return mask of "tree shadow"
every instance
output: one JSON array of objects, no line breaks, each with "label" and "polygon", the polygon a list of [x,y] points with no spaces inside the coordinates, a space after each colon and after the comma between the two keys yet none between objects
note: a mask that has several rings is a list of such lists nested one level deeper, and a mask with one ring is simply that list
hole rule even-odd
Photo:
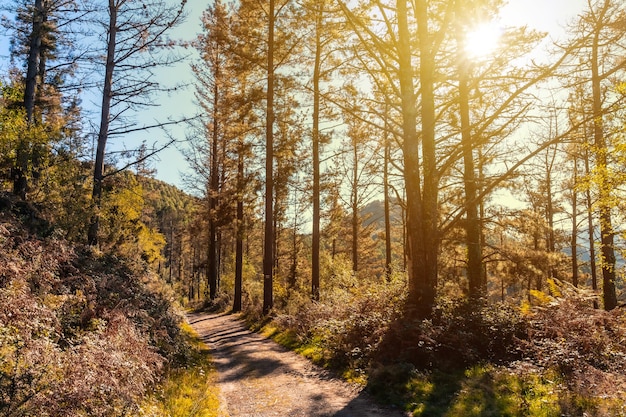
[{"label": "tree shadow", "polygon": [[328,413],[321,412],[316,414],[317,407],[311,410],[308,415],[312,416],[345,417],[402,417],[410,415],[398,407],[390,405],[384,405],[379,403],[370,395],[364,390],[363,390],[342,409],[336,412]]}]

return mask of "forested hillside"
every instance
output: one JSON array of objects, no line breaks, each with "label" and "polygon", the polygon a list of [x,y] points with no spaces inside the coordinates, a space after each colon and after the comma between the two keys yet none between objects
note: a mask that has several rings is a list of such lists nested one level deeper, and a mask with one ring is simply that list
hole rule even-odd
[{"label": "forested hillside", "polygon": [[[106,4],[77,0],[12,0],[2,7],[2,26],[11,50],[0,66],[0,244],[0,413],[37,416],[43,406],[49,415],[130,415],[183,348],[174,305],[242,312],[252,327],[266,327],[282,342],[416,415],[626,415],[624,283],[626,151],[626,7],[621,0],[571,0],[573,10],[557,32],[543,33],[531,25],[543,12],[525,10],[528,22],[523,25],[503,0],[340,1],[326,0],[210,1],[201,14],[184,0],[111,0]],[[185,176],[188,194],[154,178],[156,156],[177,147],[191,166]],[[184,91],[195,112],[177,118],[171,95]],[[199,31],[192,41],[175,39],[175,32],[199,24]],[[193,75],[193,86],[182,85],[181,68]],[[114,366],[116,356],[123,357],[128,368]],[[168,115],[159,119],[157,107],[166,106]]]}]

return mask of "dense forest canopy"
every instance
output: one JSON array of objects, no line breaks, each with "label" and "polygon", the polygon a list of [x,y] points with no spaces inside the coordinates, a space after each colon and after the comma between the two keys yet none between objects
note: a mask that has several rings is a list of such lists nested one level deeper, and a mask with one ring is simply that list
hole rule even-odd
[{"label": "dense forest canopy", "polygon": [[[504,0],[326,0],[210,1],[200,16],[188,13],[187,1],[87,0],[12,0],[3,6],[3,24],[11,47],[0,78],[0,185],[23,203],[31,205],[53,226],[49,234],[113,255],[128,256],[155,272],[174,289],[181,303],[218,305],[253,314],[304,318],[305,312],[329,319],[343,306],[375,329],[399,319],[409,332],[446,318],[452,303],[471,316],[496,305],[519,312],[547,305],[565,294],[575,294],[580,309],[615,311],[624,301],[626,85],[626,6],[619,0],[586,0],[581,11],[563,26],[563,35],[556,40],[528,25],[510,24],[500,18]],[[154,160],[165,148],[179,146],[190,169],[184,181],[190,195],[154,179]],[[188,99],[194,114],[154,120],[154,108],[168,105],[168,94],[185,87],[175,83],[181,63],[189,67],[193,80]],[[354,346],[355,358],[370,358],[368,349],[385,342],[359,325],[344,333],[339,352],[351,345],[347,334],[373,336],[366,348]],[[200,31],[192,41],[176,39],[174,29],[198,24]],[[149,140],[112,149],[111,138],[131,138],[139,131]],[[164,145],[151,145],[154,131],[169,138]],[[309,331],[320,330],[311,317]],[[421,352],[409,361],[426,360]]]}]

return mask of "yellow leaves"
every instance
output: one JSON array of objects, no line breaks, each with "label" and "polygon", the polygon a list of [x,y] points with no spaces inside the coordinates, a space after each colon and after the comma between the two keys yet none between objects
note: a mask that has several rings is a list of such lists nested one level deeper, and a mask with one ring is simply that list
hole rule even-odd
[{"label": "yellow leaves", "polygon": [[163,259],[162,252],[166,242],[165,237],[161,233],[142,224],[138,234],[138,245],[143,255],[149,263],[152,263]]},{"label": "yellow leaves", "polygon": [[563,293],[561,291],[560,287],[555,279],[548,279],[547,282],[549,289],[550,294],[554,297],[558,298],[563,297]]},{"label": "yellow leaves", "polygon": [[150,263],[156,262],[163,259],[162,252],[166,242],[164,236],[155,229],[150,227],[144,223],[143,214],[145,204],[143,187],[133,178],[129,178],[129,184],[118,183],[116,189],[106,194],[103,204],[103,216],[106,220],[106,240],[110,245],[114,245],[116,251],[125,255],[137,254]]},{"label": "yellow leaves", "polygon": [[545,306],[549,305],[553,300],[553,298],[547,294],[541,291],[537,290],[532,290],[531,288],[530,293],[530,294],[533,299],[534,300],[536,305]]},{"label": "yellow leaves", "polygon": [[133,222],[139,220],[144,201],[142,195],[143,192],[140,186],[136,186],[131,188],[123,188],[108,194],[107,195],[103,209],[116,217],[117,222]]}]

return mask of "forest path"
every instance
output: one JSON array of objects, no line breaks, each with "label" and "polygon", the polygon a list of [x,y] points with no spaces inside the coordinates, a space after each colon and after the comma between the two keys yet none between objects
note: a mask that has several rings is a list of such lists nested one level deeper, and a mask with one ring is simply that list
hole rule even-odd
[{"label": "forest path", "polygon": [[398,410],[384,408],[373,403],[359,387],[347,383],[334,377],[324,370],[314,365],[306,359],[284,348],[273,341],[246,329],[234,314],[188,314],[188,321],[209,347],[218,373],[218,383],[221,393],[221,417],[267,417],[271,416],[290,417],[402,417],[408,415]]}]

